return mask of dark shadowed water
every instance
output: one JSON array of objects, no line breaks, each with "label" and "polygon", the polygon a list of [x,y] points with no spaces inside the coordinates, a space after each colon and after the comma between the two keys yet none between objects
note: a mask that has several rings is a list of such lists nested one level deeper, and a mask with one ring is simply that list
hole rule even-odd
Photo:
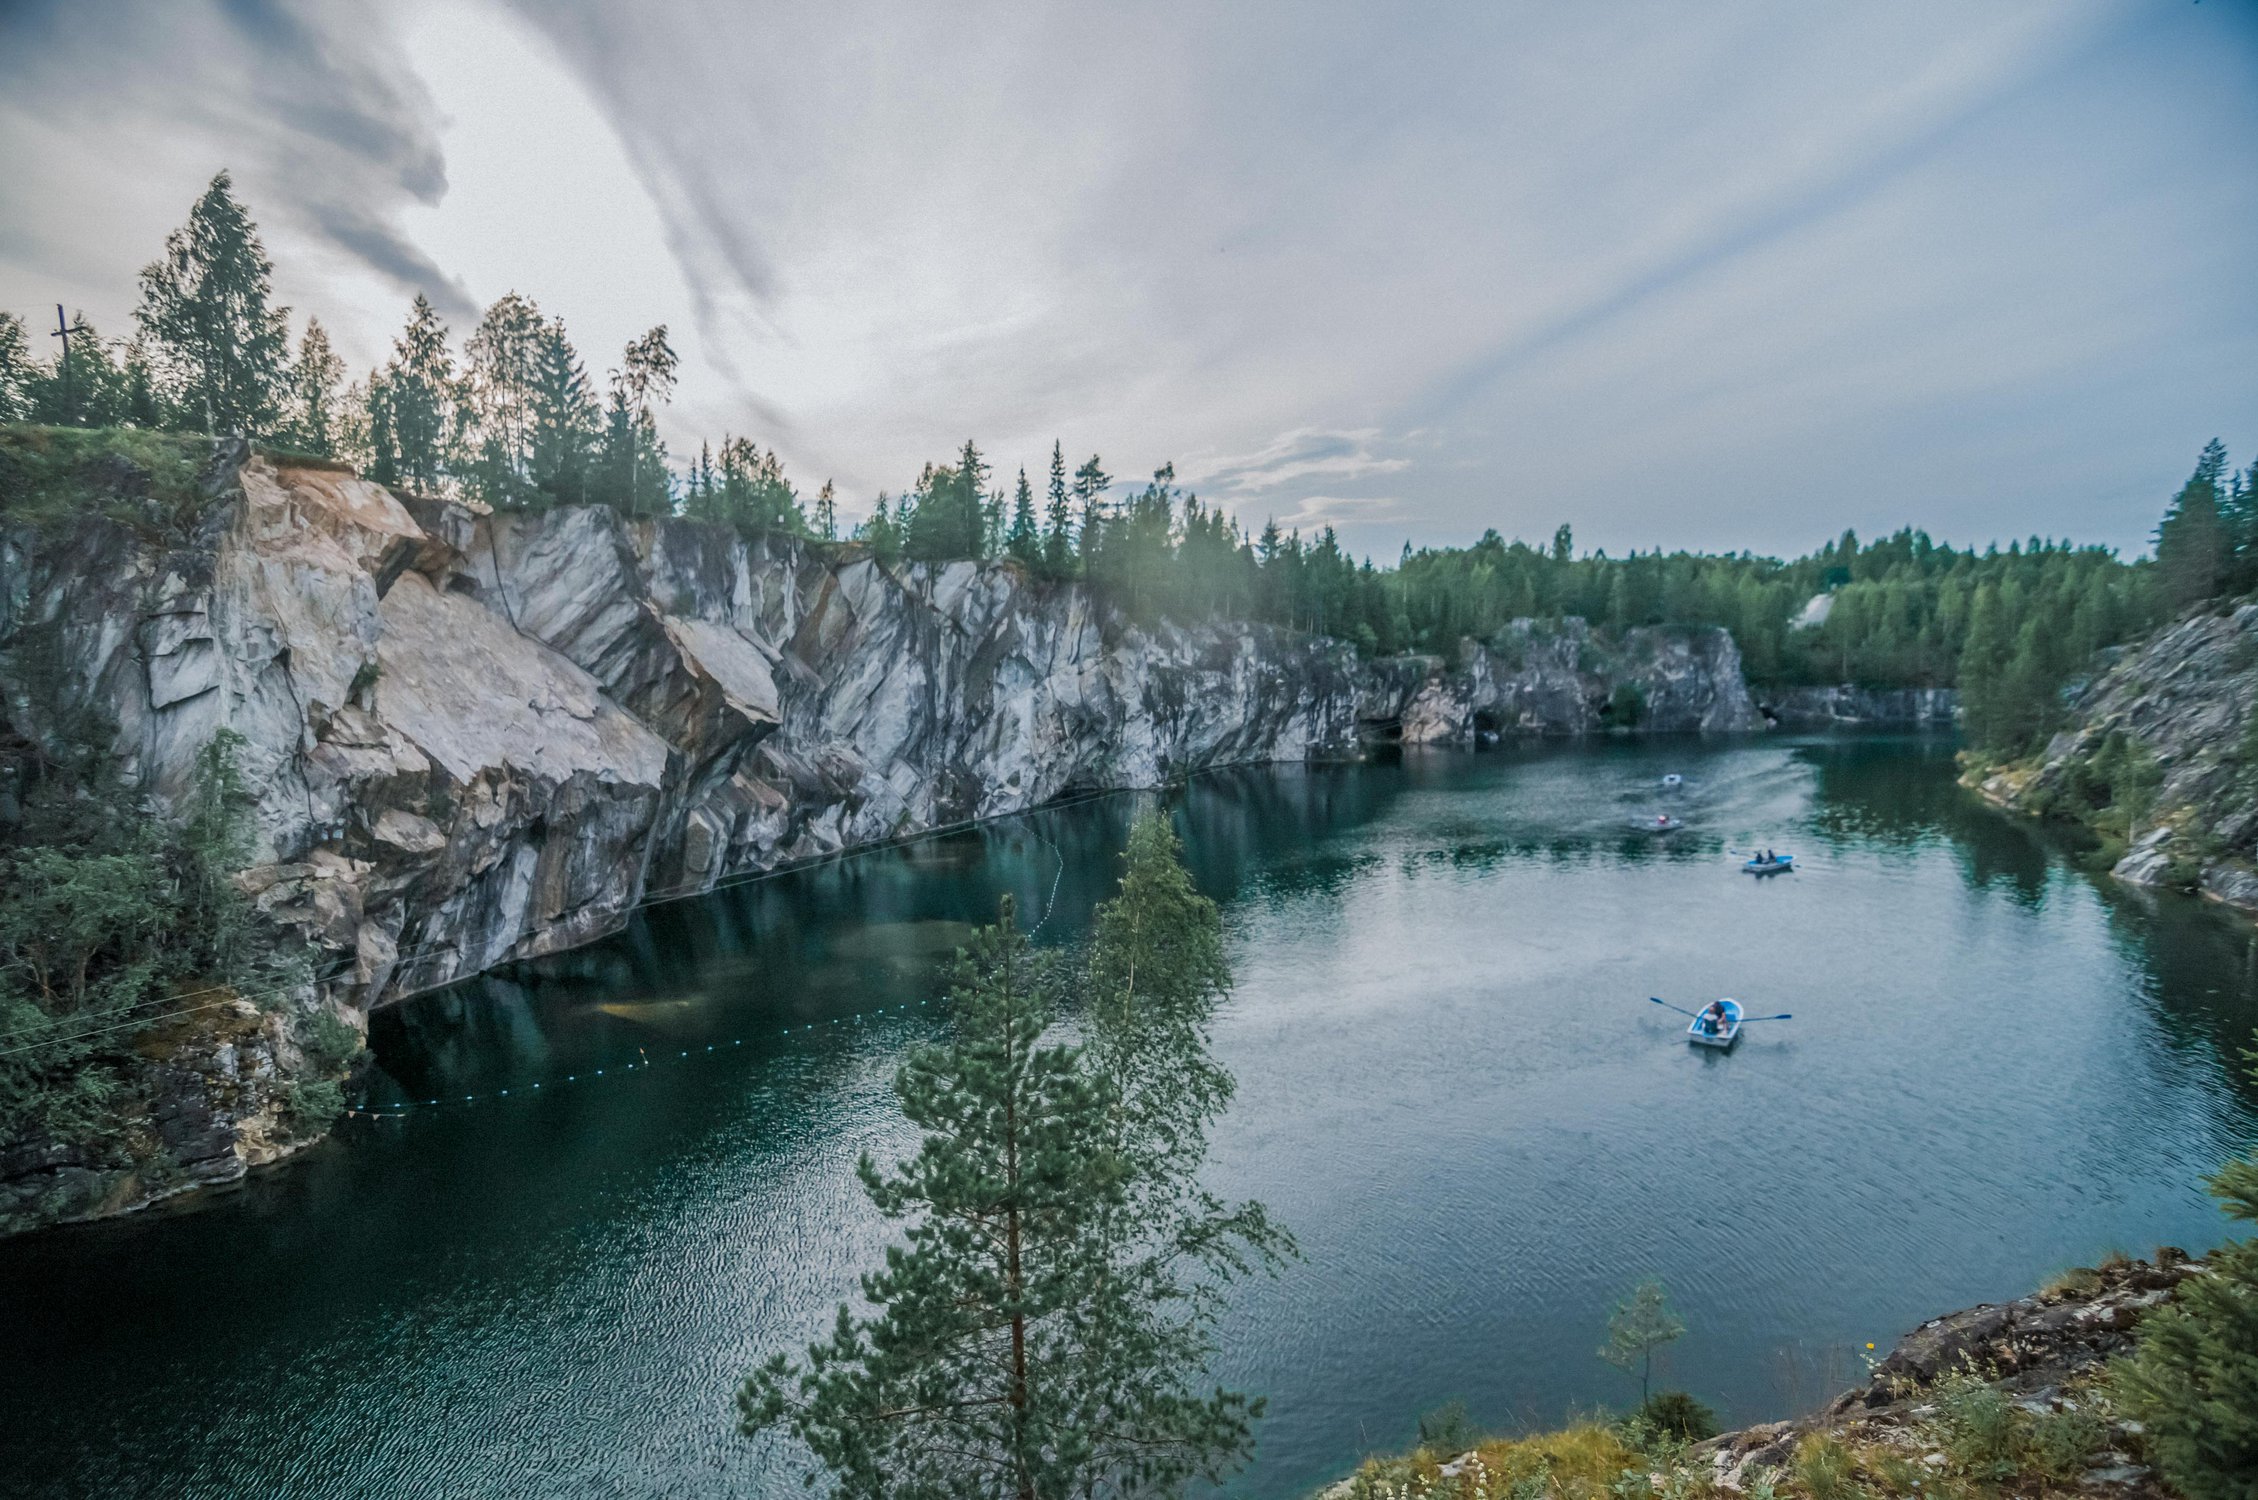
[{"label": "dark shadowed water", "polygon": [[[1294,1497],[1372,1448],[1404,1443],[1420,1410],[1459,1396],[1489,1425],[1541,1424],[1636,1391],[1594,1356],[1609,1302],[1646,1273],[1665,1278],[1690,1327],[1668,1374],[1740,1420],[1811,1406],[1859,1373],[1856,1353],[1939,1311],[2010,1295],[2110,1249],[2211,1245],[2226,1229],[2197,1179],[2258,1130],[2231,1060],[2258,1021],[2258,953],[2245,926],[2197,903],[2105,890],[1954,786],[1949,745],[1913,740],[1769,741],[1409,757],[1400,765],[1203,777],[1172,802],[1200,883],[1223,904],[1239,982],[1216,1037],[1242,1088],[1216,1139],[1215,1187],[1263,1197],[1300,1236],[1306,1260],[1234,1297],[1225,1375],[1271,1398],[1259,1459],[1234,1492]],[[933,964],[1010,890],[1050,942],[1074,941],[1106,886],[1133,801],[1118,797],[660,908],[618,941],[381,1013],[377,1105],[416,1101],[398,1120],[354,1121],[319,1156],[196,1209],[0,1244],[0,1491],[92,1495],[773,1495],[799,1490],[779,1453],[733,1435],[732,1385],[750,1365],[814,1332],[883,1244],[850,1163],[906,1144],[887,1086],[904,1046],[933,1032]],[[1795,1021],[1751,1028],[1733,1056],[1695,1054],[1650,993],[1691,1002],[1729,993]],[[1724,852],[1756,841],[1797,851],[1804,870],[1758,883]],[[1630,827],[1665,803],[1688,826],[1662,839]]]}]

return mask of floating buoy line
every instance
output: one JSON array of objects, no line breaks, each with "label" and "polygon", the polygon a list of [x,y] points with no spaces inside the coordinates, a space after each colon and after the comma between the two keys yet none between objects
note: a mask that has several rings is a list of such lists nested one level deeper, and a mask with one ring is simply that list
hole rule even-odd
[{"label": "floating buoy line", "polygon": [[[808,873],[823,867],[1000,824],[1024,820],[1022,828],[1052,848],[1059,861],[1051,893],[1053,905],[1063,873],[1063,853],[1031,824],[1035,815],[1066,810],[1106,798],[1141,795],[1153,788],[1088,789],[1012,813],[939,825],[898,838],[844,847],[827,853],[718,879],[709,885],[689,884],[647,893],[619,913],[624,917],[653,906],[712,895],[747,885]],[[243,1001],[256,1003],[334,980],[354,968],[358,957],[348,955],[309,975],[248,992],[223,984],[210,984],[141,1000],[91,1018],[99,1024],[79,1030],[43,1036],[0,1051],[0,1059],[134,1030]],[[426,945],[394,957],[395,972],[460,949],[454,941]],[[537,931],[538,924],[528,922],[512,935],[505,947]],[[1183,777],[1184,781],[1223,768],[1210,767]],[[459,975],[447,983],[461,983],[482,971]],[[1028,934],[1038,930],[1051,914],[1047,904],[1044,916]]]},{"label": "floating buoy line", "polygon": [[[738,1037],[692,1048],[678,1049],[676,1059],[652,1058],[647,1048],[638,1048],[638,1058],[531,1083],[461,1095],[445,1094],[375,1106],[365,1100],[341,1111],[344,1118],[375,1120],[397,1120],[438,1109],[458,1109],[482,1103],[527,1099],[604,1078],[645,1072],[664,1062],[683,1063],[743,1048],[746,1038]],[[783,1028],[776,1034],[784,1038],[808,1035],[882,1016],[902,1017],[934,1003],[930,998]]]}]

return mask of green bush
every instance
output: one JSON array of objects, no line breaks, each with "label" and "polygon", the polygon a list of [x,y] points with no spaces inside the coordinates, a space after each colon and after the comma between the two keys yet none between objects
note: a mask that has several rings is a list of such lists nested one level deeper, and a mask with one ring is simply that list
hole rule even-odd
[{"label": "green bush", "polygon": [[1656,1392],[1638,1408],[1633,1417],[1656,1431],[1683,1441],[1699,1441],[1718,1434],[1719,1426],[1716,1414],[1702,1402],[1683,1391]]},{"label": "green bush", "polygon": [[1472,1449],[1482,1441],[1483,1433],[1472,1421],[1463,1400],[1452,1400],[1422,1415],[1418,1421],[1418,1447],[1441,1457],[1448,1458]]},{"label": "green bush", "polygon": [[[2182,1281],[2172,1302],[2151,1312],[2142,1322],[2135,1351],[2117,1364],[2111,1380],[2119,1407],[2143,1424],[2149,1452],[2166,1481],[2188,1500],[2258,1500],[2258,1239],[2245,1239],[2225,1245],[2211,1256],[2207,1273]],[[2233,1218],[2258,1223],[2258,1152],[2228,1164],[2209,1184]]]},{"label": "green bush", "polygon": [[193,518],[203,508],[197,476],[212,447],[210,440],[127,428],[0,426],[0,515],[44,526],[65,524],[83,515],[102,514],[139,528],[172,529]]}]

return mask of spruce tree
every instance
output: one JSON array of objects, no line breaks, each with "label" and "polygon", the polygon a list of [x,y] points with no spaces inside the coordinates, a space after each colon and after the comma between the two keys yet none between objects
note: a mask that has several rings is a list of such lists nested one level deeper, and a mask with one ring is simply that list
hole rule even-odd
[{"label": "spruce tree", "polygon": [[1072,576],[1074,555],[1073,538],[1073,518],[1068,496],[1067,480],[1061,444],[1054,440],[1048,483],[1042,561],[1044,574],[1056,580]]},{"label": "spruce tree", "polygon": [[827,478],[818,493],[815,509],[811,521],[811,528],[816,537],[827,542],[838,540],[838,519],[835,489],[832,480]]},{"label": "spruce tree", "polygon": [[1042,538],[1037,526],[1030,483],[1023,466],[1018,473],[1009,530],[1004,543],[1005,553],[1032,572],[1038,568],[1042,560]]},{"label": "spruce tree", "polygon": [[322,457],[336,457],[340,445],[338,394],[345,363],[335,352],[319,319],[309,318],[301,340],[290,383],[285,441],[296,450]]},{"label": "spruce tree", "polygon": [[263,433],[274,418],[287,376],[287,309],[269,307],[271,268],[253,223],[232,194],[230,174],[222,170],[192,208],[186,225],[167,236],[164,256],[140,272],[142,299],[136,318],[156,359],[176,386],[179,405],[208,433]]},{"label": "spruce tree", "polygon": [[530,478],[535,504],[546,506],[586,504],[600,436],[598,404],[581,361],[571,343],[561,317],[548,322],[539,339],[532,397]]},{"label": "spruce tree", "polygon": [[436,491],[453,468],[453,441],[457,425],[458,387],[446,327],[427,298],[419,293],[412,304],[409,321],[394,345],[394,357],[371,387],[370,413],[376,451],[375,474],[384,482],[402,484],[426,491]]},{"label": "spruce tree", "polygon": [[2155,536],[2156,557],[2169,601],[2174,608],[2185,608],[2214,596],[2224,582],[2231,561],[2227,528],[2221,514],[2221,483],[2226,467],[2226,450],[2216,438],[2203,449],[2196,469],[2174,500]]},{"label": "spruce tree", "polygon": [[1075,471],[1073,493],[1080,507],[1080,566],[1085,576],[1092,576],[1092,567],[1104,548],[1104,528],[1103,497],[1113,481],[1102,468],[1100,457],[1094,454]]}]

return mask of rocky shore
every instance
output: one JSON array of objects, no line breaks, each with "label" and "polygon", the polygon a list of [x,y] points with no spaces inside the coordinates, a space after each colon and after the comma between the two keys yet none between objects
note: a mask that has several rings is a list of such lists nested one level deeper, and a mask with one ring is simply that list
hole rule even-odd
[{"label": "rocky shore", "polygon": [[2258,653],[2258,602],[2204,609],[2162,629],[2142,643],[2105,652],[2095,674],[2073,687],[2065,702],[2068,722],[2039,755],[2023,763],[1976,767],[1967,782],[1994,804],[2029,814],[2087,824],[2101,831],[2112,876],[2132,886],[2192,890],[2258,917]]}]

